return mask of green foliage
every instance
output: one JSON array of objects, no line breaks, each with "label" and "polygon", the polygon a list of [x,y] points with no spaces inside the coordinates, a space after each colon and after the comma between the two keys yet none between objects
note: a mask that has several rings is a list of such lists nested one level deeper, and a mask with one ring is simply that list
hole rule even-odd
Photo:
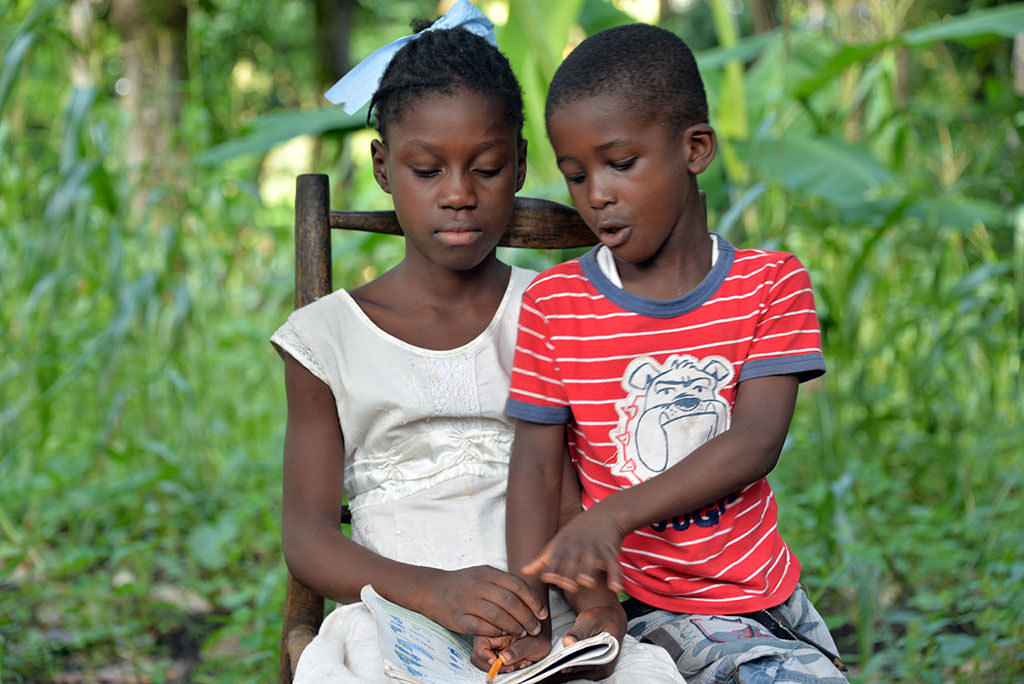
[{"label": "green foliage", "polygon": [[[0,673],[3,682],[50,681],[62,673],[102,673],[112,666],[154,681],[267,681],[275,673],[284,581],[278,522],[284,403],[279,361],[265,340],[291,308],[291,206],[269,198],[282,141],[299,134],[322,136],[299,169],[331,172],[336,205],[381,209],[388,204],[368,173],[362,122],[321,107],[320,84],[312,82],[312,4],[296,0],[256,3],[216,0],[194,3],[190,24],[188,96],[169,175],[155,176],[125,163],[126,116],[114,94],[121,48],[98,3],[89,48],[77,51],[63,3],[18,0],[0,9],[0,328],[6,332],[0,372]],[[841,30],[883,23],[882,17],[841,17],[838,2],[823,25],[805,22],[803,3],[780,3],[792,25],[752,36],[746,12],[734,17],[741,39],[723,48],[707,5],[664,19],[695,47],[708,87],[714,125],[721,108],[738,106],[722,74],[738,63],[746,128],[726,128],[719,154],[732,157],[701,176],[714,228],[737,244],[791,250],[809,267],[815,287],[830,373],[803,388],[790,439],[773,478],[784,533],[803,563],[805,582],[852,665],[853,682],[1012,682],[1024,678],[1018,654],[1024,633],[1018,610],[1024,605],[1023,450],[1021,373],[1024,276],[1024,100],[1013,91],[1009,37],[1024,29],[1021,3],[967,12],[962,3],[947,2],[959,16],[943,17],[931,2],[915,5],[906,23],[860,40]],[[530,194],[568,199],[549,152],[541,118],[545,85],[568,37],[631,19],[602,0],[559,3],[514,0],[499,39],[524,83],[530,142]],[[336,286],[355,286],[401,258],[399,239],[366,235],[336,240]],[[403,33],[410,17],[430,14],[432,2],[361,3],[353,53],[358,56]],[[86,53],[99,63],[90,86],[72,87],[66,64]],[[567,255],[507,252],[507,257],[536,268]]]}]

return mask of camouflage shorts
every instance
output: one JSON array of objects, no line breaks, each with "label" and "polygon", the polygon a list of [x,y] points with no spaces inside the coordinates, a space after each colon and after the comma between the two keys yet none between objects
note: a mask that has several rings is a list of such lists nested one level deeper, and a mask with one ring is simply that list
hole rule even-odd
[{"label": "camouflage shorts", "polygon": [[[655,609],[629,620],[627,632],[639,640],[659,645],[666,649],[689,684],[802,684],[809,683],[846,684],[847,680],[828,656],[816,647],[798,640],[780,638],[759,621],[746,616],[681,614]],[[838,651],[823,620],[799,587],[776,611],[795,632],[831,653]]]}]

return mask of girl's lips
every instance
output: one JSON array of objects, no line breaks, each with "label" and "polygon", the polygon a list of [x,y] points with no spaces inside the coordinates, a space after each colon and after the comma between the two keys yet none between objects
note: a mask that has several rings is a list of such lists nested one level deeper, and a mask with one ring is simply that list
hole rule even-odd
[{"label": "girl's lips", "polygon": [[438,239],[444,243],[453,246],[461,246],[471,244],[480,238],[483,234],[481,230],[473,229],[465,230],[442,230],[435,233]]},{"label": "girl's lips", "polygon": [[628,226],[621,226],[611,227],[599,229],[598,239],[609,249],[613,249],[624,244],[628,239],[632,229]]}]

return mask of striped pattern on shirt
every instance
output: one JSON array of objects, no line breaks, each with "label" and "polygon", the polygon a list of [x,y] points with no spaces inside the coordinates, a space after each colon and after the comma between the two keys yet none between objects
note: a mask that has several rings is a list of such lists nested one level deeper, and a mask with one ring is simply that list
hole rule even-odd
[{"label": "striped pattern on shirt", "polygon": [[[699,287],[672,301],[648,300],[613,286],[599,269],[593,251],[538,275],[524,295],[507,412],[513,417],[541,423],[567,423],[572,460],[581,478],[584,508],[621,489],[663,472],[702,444],[728,429],[738,383],[755,377],[794,373],[803,381],[825,372],[810,278],[798,260],[790,254],[760,250],[737,250],[720,237],[720,257]],[[765,478],[706,507],[638,529],[624,539],[620,560],[628,593],[649,604],[677,612],[712,614],[742,613],[781,604],[797,586],[801,566],[778,533],[776,502]]]}]

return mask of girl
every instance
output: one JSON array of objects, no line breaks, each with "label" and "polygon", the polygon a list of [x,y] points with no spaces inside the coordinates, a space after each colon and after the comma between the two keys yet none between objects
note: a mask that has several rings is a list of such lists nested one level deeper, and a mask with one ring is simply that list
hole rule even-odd
[{"label": "girl", "polygon": [[[375,179],[391,197],[407,244],[404,260],[379,278],[351,292],[338,291],[294,312],[271,339],[285,363],[288,417],[284,454],[283,543],[288,568],[298,580],[339,603],[298,662],[296,681],[386,682],[373,619],[358,600],[360,588],[370,583],[383,597],[426,615],[452,630],[488,637],[541,633],[548,616],[534,592],[505,570],[504,501],[512,426],[504,414],[520,297],[534,273],[499,262],[495,249],[526,173],[520,88],[506,60],[487,40],[464,28],[444,28],[456,11],[470,16],[469,29],[491,23],[463,0],[447,16],[406,43],[389,62],[369,103],[380,137],[371,147]],[[633,681],[681,681],[663,650],[630,642],[623,650],[613,682],[627,681],[620,672],[634,671]],[[613,598],[577,600],[581,612],[571,633],[578,639],[606,629],[623,637],[625,622]],[[346,489],[353,518],[351,540],[340,533],[338,515]],[[328,92],[358,109],[344,81]],[[552,604],[556,621],[572,623],[573,615]],[[575,510],[579,511],[579,492],[570,492]]]}]

